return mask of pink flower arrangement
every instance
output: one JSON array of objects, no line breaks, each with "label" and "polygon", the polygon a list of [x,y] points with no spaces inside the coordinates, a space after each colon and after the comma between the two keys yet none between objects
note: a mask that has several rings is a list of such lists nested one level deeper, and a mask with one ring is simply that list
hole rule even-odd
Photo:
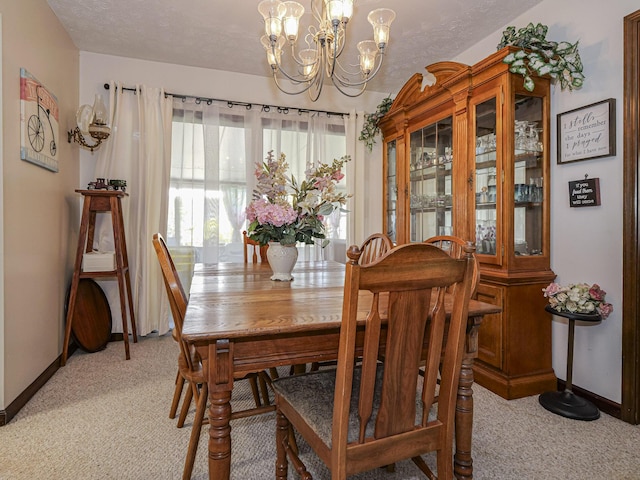
[{"label": "pink flower arrangement", "polygon": [[606,292],[600,288],[598,284],[589,285],[585,283],[571,284],[564,286],[554,283],[550,283],[546,288],[542,289],[544,296],[549,299],[549,303],[552,308],[559,312],[565,311],[582,314],[597,314],[601,315],[602,319],[606,319],[613,310],[613,306],[605,301]]},{"label": "pink flower arrangement", "polygon": [[324,163],[305,172],[306,179],[300,185],[292,175],[291,179],[286,173],[288,166],[285,155],[281,153],[277,159],[270,150],[265,162],[256,164],[257,185],[254,190],[253,199],[246,210],[246,218],[250,223],[248,230],[250,237],[264,245],[274,240],[284,245],[292,245],[299,241],[310,244],[314,243],[314,239],[323,239],[322,246],[326,246],[329,241],[325,239],[323,218],[345,204],[350,195],[337,191],[336,184],[345,177],[341,169],[350,158],[345,156],[329,165]]}]

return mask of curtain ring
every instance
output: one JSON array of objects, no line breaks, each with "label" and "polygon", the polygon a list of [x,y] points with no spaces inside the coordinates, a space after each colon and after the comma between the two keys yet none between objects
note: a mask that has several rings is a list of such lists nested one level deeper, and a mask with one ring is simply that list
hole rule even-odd
[{"label": "curtain ring", "polygon": [[269,111],[270,113],[270,106],[268,105],[263,105],[262,108],[262,112],[268,113]]},{"label": "curtain ring", "polygon": [[201,98],[196,97],[198,98],[195,99],[195,102],[198,106],[201,102]]},{"label": "curtain ring", "polygon": [[212,99],[207,99],[207,105],[212,105],[212,101],[213,103]]}]

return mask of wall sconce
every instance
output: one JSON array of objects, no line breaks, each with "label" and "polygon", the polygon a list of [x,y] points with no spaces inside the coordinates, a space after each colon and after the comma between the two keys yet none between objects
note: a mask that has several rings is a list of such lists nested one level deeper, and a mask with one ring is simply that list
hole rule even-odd
[{"label": "wall sconce", "polygon": [[[102,142],[108,138],[110,134],[110,128],[108,125],[108,112],[100,94],[96,94],[93,106],[89,105],[82,105],[78,110],[76,114],[77,127],[68,132],[68,143],[74,141],[92,152],[100,146]],[[85,139],[85,135],[89,135],[96,141],[93,145],[88,143]]]}]

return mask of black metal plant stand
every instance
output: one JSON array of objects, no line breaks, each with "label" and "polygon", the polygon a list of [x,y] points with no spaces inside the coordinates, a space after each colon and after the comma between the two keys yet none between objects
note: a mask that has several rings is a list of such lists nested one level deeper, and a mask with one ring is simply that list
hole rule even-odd
[{"label": "black metal plant stand", "polygon": [[569,322],[568,343],[567,364],[566,385],[564,391],[543,392],[539,397],[539,403],[547,410],[567,418],[588,421],[595,420],[600,417],[600,413],[597,407],[591,402],[576,395],[572,391],[572,372],[575,320],[590,322],[600,322],[602,319],[599,314],[590,315],[567,312],[559,312],[555,310],[548,304],[544,309],[550,313],[567,318]]}]

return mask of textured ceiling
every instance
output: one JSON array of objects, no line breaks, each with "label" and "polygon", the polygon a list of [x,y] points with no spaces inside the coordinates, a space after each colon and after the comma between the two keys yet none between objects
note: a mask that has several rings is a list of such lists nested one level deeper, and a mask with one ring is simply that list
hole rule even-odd
[{"label": "textured ceiling", "polygon": [[[46,0],[70,35],[77,47],[83,51],[264,76],[271,76],[260,41],[263,30],[263,21],[257,10],[257,0]],[[387,7],[394,9],[397,16],[391,28],[391,37],[383,68],[369,85],[370,90],[386,93],[396,93],[414,73],[423,71],[425,66],[435,62],[450,59],[509,22],[542,0],[356,0],[354,16],[349,24],[348,46],[343,55],[348,64],[357,64],[356,41],[372,38],[372,30],[366,19],[368,12],[376,8]],[[305,8],[302,25],[309,25],[311,21],[309,10],[311,0],[298,0]]]}]

